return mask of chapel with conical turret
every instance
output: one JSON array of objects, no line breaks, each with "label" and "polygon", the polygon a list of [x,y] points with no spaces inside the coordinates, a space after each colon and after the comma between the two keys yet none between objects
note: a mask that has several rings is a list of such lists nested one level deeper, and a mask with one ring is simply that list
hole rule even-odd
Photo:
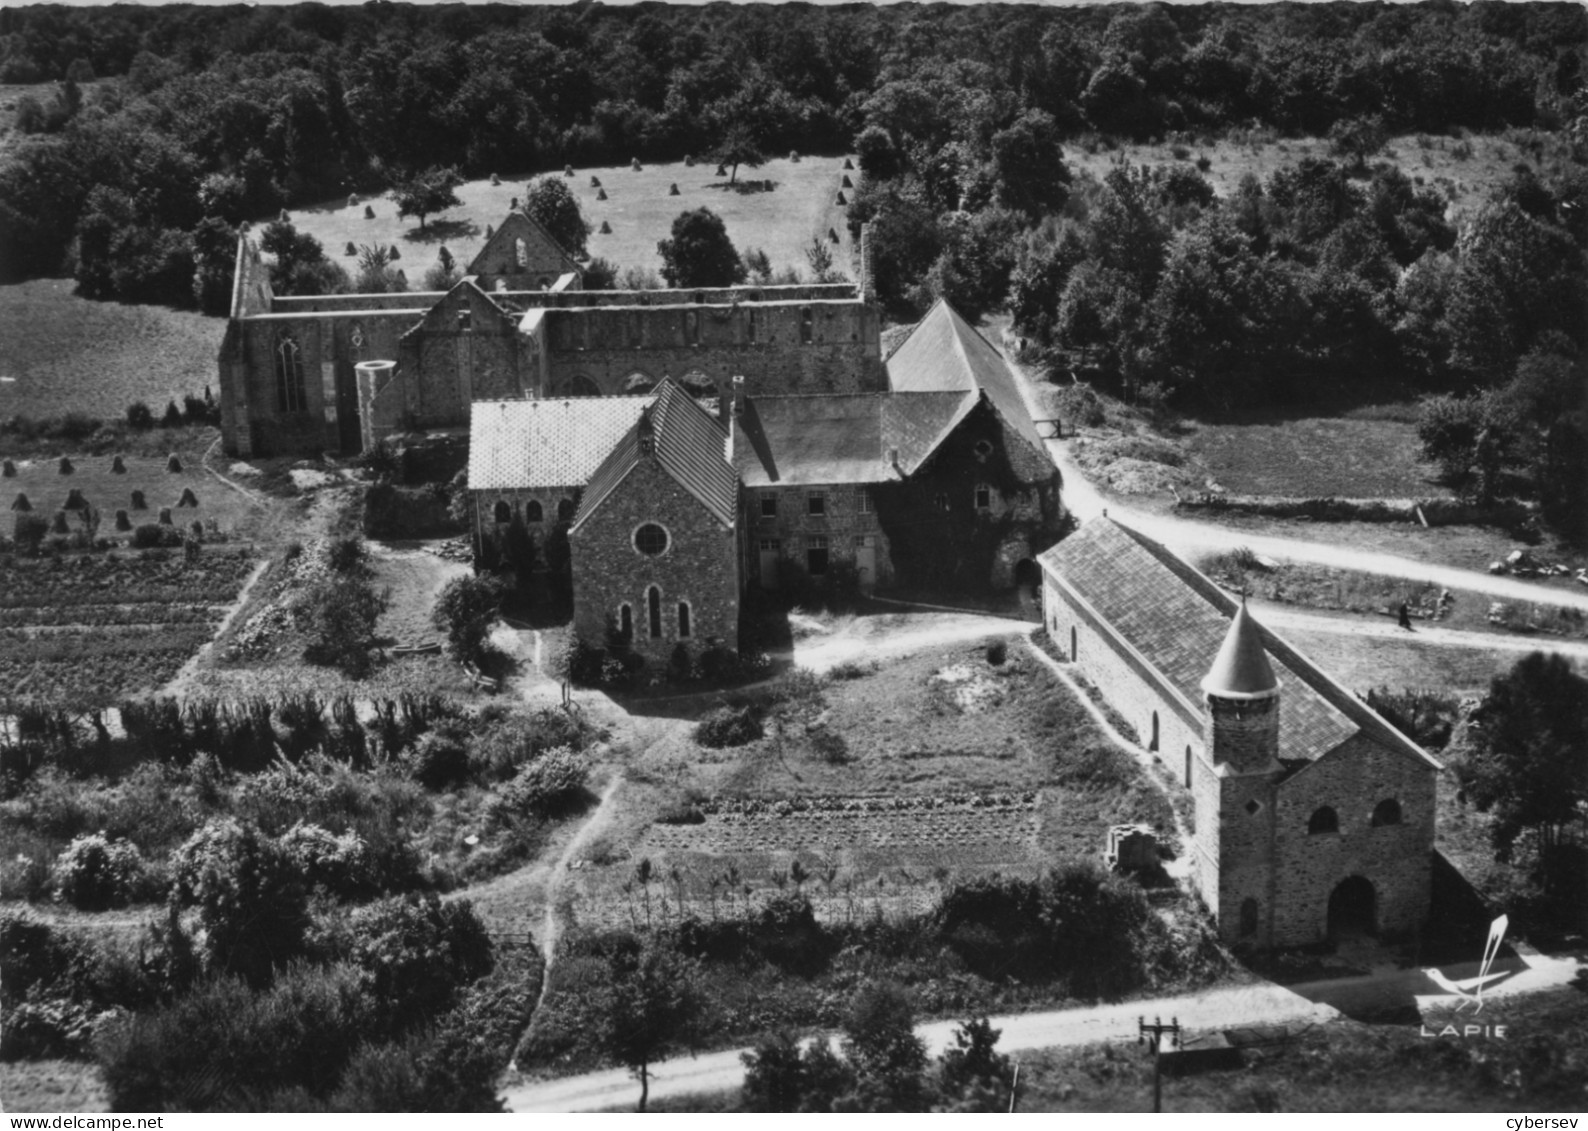
[{"label": "chapel with conical turret", "polygon": [[1138,730],[1145,746],[1169,766],[1194,803],[1189,876],[1226,943],[1254,948],[1305,945],[1357,935],[1409,935],[1427,919],[1434,833],[1437,762],[1288,643],[1260,625],[1246,605],[1161,545],[1107,517],[1091,520],[1042,556],[1044,625],[1059,649]]}]

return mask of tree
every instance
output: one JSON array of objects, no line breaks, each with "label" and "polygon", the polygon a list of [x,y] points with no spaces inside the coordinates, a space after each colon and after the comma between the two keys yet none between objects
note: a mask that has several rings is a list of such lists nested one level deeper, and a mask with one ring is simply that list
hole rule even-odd
[{"label": "tree", "polygon": [[945,1098],[951,1100],[967,1100],[979,1093],[1006,1089],[1011,1083],[1011,1065],[1009,1056],[995,1052],[1001,1030],[992,1028],[986,1017],[970,1019],[953,1031],[954,1044],[939,1057],[939,1087]]},{"label": "tree", "polygon": [[636,952],[619,952],[610,956],[608,981],[596,992],[595,1037],[601,1050],[630,1069],[641,1086],[638,1111],[647,1110],[650,1064],[668,1052],[692,1044],[694,1025],[701,1009],[700,970],[695,962],[651,938]]},{"label": "tree", "polygon": [[432,616],[434,626],[445,632],[454,655],[460,662],[478,664],[487,657],[489,631],[499,612],[505,588],[498,578],[486,576],[465,576],[455,578],[444,587],[437,599]]},{"label": "tree", "polygon": [[887,130],[877,125],[870,125],[860,132],[855,139],[855,147],[861,171],[868,180],[878,181],[892,179],[901,171],[902,165],[900,154]]},{"label": "tree", "polygon": [[914,1033],[914,1009],[905,991],[899,986],[889,983],[872,982],[865,985],[855,998],[845,1023],[843,1049],[857,1076],[864,1100],[879,1100],[884,1107],[905,1111],[918,1109],[922,1091],[922,1077],[927,1061],[925,1041]]},{"label": "tree", "polygon": [[730,166],[730,185],[735,182],[738,167],[742,164],[750,168],[759,168],[766,160],[754,131],[747,122],[738,121],[730,124],[715,148],[709,153],[709,158],[720,165]]},{"label": "tree", "polygon": [[820,236],[813,237],[810,245],[805,252],[807,262],[811,269],[813,282],[820,284],[836,283],[844,280],[844,274],[833,266],[833,257],[830,247]]},{"label": "tree", "polygon": [[1041,110],[1029,110],[1006,129],[992,136],[993,163],[996,174],[1000,201],[1007,207],[1021,211],[1034,221],[1045,212],[1061,209],[1068,197],[1070,177],[1059,142],[1059,131],[1052,116]]},{"label": "tree", "polygon": [[389,590],[376,590],[365,575],[351,573],[330,575],[312,584],[300,593],[293,607],[295,623],[310,638],[304,655],[312,662],[336,666],[355,679],[368,672],[377,623],[391,602]]},{"label": "tree", "polygon": [[272,289],[276,294],[309,296],[345,292],[351,287],[346,271],[325,256],[323,247],[317,239],[308,233],[299,233],[291,223],[277,220],[265,226],[260,239],[260,249],[275,258],[270,272]]},{"label": "tree", "polygon": [[779,1031],[762,1039],[752,1052],[740,1054],[746,1069],[742,1095],[744,1106],[754,1112],[822,1112],[831,1110],[834,1101],[853,1090],[855,1081],[852,1069],[833,1052],[826,1038],[816,1038],[803,1048],[787,1031]]},{"label": "tree", "polygon": [[722,219],[706,207],[680,213],[671,226],[671,238],[658,242],[658,251],[663,261],[662,274],[670,286],[679,288],[700,287],[725,287],[743,282],[746,276],[745,268],[727,233]]},{"label": "tree", "polygon": [[452,1005],[461,989],[492,970],[492,944],[483,924],[467,900],[442,903],[433,892],[385,898],[354,913],[348,925],[351,942],[347,959],[362,973],[361,982],[373,1002],[383,1031],[396,1033],[435,1016]]},{"label": "tree", "polygon": [[1565,657],[1535,651],[1517,662],[1509,673],[1492,679],[1487,697],[1472,719],[1473,758],[1465,770],[1468,794],[1481,810],[1493,810],[1496,819],[1491,832],[1498,859],[1509,860],[1524,831],[1535,835],[1536,861],[1545,892],[1569,898],[1560,864],[1568,828],[1583,825],[1588,791],[1588,680],[1575,673]]},{"label": "tree", "polygon": [[590,225],[585,219],[578,201],[562,177],[543,176],[528,184],[524,208],[526,213],[535,220],[571,255],[582,256],[586,254]]},{"label": "tree", "polygon": [[425,227],[426,217],[460,205],[455,189],[464,182],[456,167],[433,167],[397,185],[391,191],[391,198],[398,206],[398,217],[416,216],[419,220],[421,232]]}]

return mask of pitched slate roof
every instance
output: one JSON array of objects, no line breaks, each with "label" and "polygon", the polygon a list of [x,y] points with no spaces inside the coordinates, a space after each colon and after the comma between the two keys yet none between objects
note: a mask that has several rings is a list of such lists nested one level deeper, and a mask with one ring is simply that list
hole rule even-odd
[{"label": "pitched slate roof", "polygon": [[891,389],[901,392],[980,390],[1009,425],[1040,452],[1047,451],[1019,389],[1015,377],[1001,353],[955,311],[946,301],[940,299],[885,362]]},{"label": "pitched slate roof", "polygon": [[739,477],[726,455],[726,436],[722,425],[673,380],[665,377],[653,392],[643,415],[624,433],[588,481],[572,531],[577,531],[644,457],[640,433],[643,425],[650,428],[656,462],[708,509],[725,527],[734,525]]},{"label": "pitched slate roof", "polygon": [[[733,460],[746,486],[892,482],[916,470],[978,402],[975,393],[950,391],[902,394],[875,393],[831,395],[765,396],[747,398],[735,422]],[[889,452],[898,452],[898,467],[890,461]]]},{"label": "pitched slate roof", "polygon": [[[1200,682],[1212,669],[1238,609],[1237,602],[1206,577],[1160,545],[1106,517],[1099,516],[1040,556],[1043,569],[1098,617],[1104,631],[1115,636],[1132,666],[1144,665],[1192,725],[1200,725],[1203,699]],[[1359,733],[1437,769],[1440,765],[1287,643],[1247,615],[1279,680],[1281,761],[1310,763]]]},{"label": "pitched slate roof", "polygon": [[471,411],[468,481],[470,489],[481,490],[576,486],[585,484],[625,433],[632,429],[651,396],[630,397],[584,397],[557,399],[474,402]]}]

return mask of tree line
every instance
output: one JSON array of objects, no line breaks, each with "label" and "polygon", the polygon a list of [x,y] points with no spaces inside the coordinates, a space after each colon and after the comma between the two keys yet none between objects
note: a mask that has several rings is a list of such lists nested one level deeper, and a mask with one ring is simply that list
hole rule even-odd
[{"label": "tree line", "polygon": [[[1574,5],[1323,5],[1036,9],[1022,6],[782,8],[752,6],[664,7],[271,8],[9,8],[0,13],[0,82],[59,82],[57,95],[17,109],[21,141],[0,169],[0,265],[18,277],[74,268],[90,296],[193,304],[193,279],[240,221],[351,190],[373,192],[437,166],[475,176],[626,159],[671,160],[719,146],[728,133],[769,150],[839,151],[872,125],[930,147],[934,168],[964,167],[989,149],[1003,170],[1046,152],[1047,135],[1089,131],[1138,138],[1257,122],[1282,131],[1316,132],[1376,114],[1391,131],[1561,125],[1580,89],[1585,25]],[[1002,200],[1010,209],[1040,207],[1051,199],[1028,185]]]}]

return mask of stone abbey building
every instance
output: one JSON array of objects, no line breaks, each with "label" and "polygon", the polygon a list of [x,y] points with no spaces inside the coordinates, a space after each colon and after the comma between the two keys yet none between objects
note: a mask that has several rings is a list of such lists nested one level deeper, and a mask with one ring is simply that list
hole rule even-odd
[{"label": "stone abbey building", "polygon": [[1104,516],[1092,520],[1041,556],[1045,625],[1055,643],[1172,770],[1194,801],[1193,880],[1227,943],[1257,947],[1306,945],[1355,933],[1407,934],[1423,926],[1429,907],[1438,763],[1281,638],[1259,625],[1244,606],[1167,549]]}]

